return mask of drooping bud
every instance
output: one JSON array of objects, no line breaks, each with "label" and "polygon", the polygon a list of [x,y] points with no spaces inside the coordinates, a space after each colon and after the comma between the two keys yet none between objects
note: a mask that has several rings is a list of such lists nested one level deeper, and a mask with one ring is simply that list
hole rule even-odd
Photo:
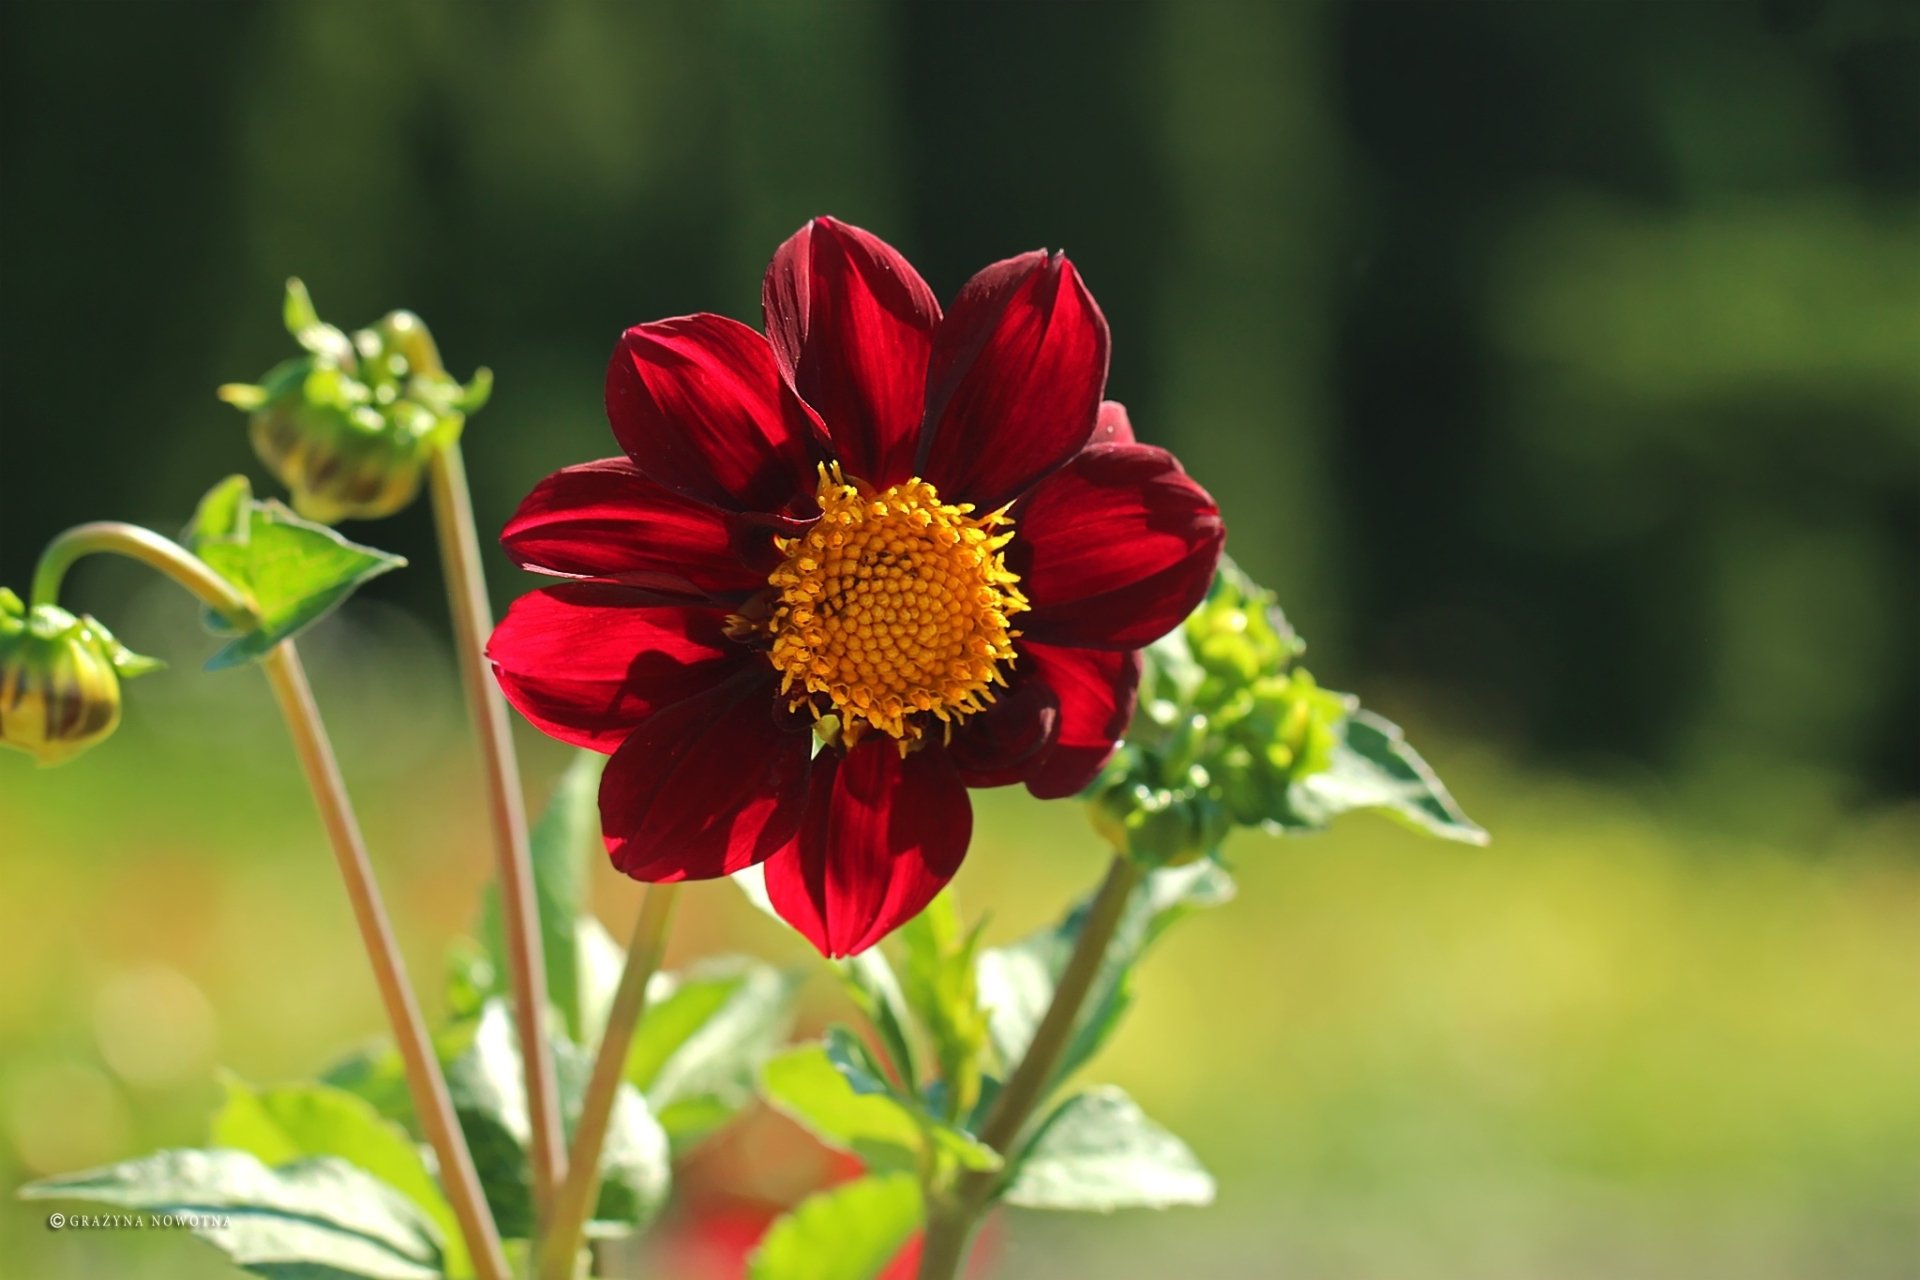
[{"label": "drooping bud", "polygon": [[294,509],[307,518],[324,523],[385,517],[402,509],[417,497],[427,465],[435,453],[457,439],[467,416],[482,407],[491,391],[491,374],[483,368],[464,386],[446,374],[426,325],[410,312],[394,311],[373,327],[349,334],[320,320],[302,283],[289,280],[284,315],[287,329],[305,353],[271,369],[260,384],[230,384],[219,389],[220,398],[250,414],[250,435],[257,454],[290,492]]},{"label": "drooping bud", "polygon": [[27,610],[14,592],[0,588],[0,745],[28,752],[44,767],[61,763],[111,735],[121,716],[120,680],[154,671],[162,664],[128,651],[96,620],[45,604]]}]

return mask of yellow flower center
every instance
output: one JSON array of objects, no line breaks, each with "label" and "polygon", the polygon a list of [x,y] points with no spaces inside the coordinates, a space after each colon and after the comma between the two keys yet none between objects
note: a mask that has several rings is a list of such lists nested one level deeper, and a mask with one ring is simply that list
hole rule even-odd
[{"label": "yellow flower center", "polygon": [[991,685],[1006,683],[1000,667],[1015,660],[1009,618],[1029,607],[1004,562],[1003,549],[1014,536],[1004,510],[975,517],[973,504],[943,504],[933,485],[917,477],[877,492],[857,479],[849,483],[834,464],[821,466],[817,497],[823,515],[805,534],[776,542],[786,560],[768,579],[779,594],[769,622],[771,663],[782,673],[782,692],[820,717],[836,714],[849,747],[871,726],[905,743],[921,738],[929,715],[949,726],[994,700]]}]

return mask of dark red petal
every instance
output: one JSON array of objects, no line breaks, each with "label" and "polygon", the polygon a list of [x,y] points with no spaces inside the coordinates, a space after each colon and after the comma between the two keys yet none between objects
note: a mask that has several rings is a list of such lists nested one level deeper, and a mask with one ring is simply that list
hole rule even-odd
[{"label": "dark red petal", "polygon": [[758,590],[778,561],[770,528],[689,498],[644,478],[629,460],[620,457],[568,467],[543,479],[522,503],[502,533],[502,543],[511,558],[524,569],[572,577],[612,577],[690,596],[719,595]]},{"label": "dark red petal", "polygon": [[972,501],[984,510],[1001,507],[1079,452],[1091,437],[1107,373],[1110,340],[1105,319],[1069,261],[1037,251],[987,267],[963,288],[936,333],[928,381],[927,432],[919,474],[931,480],[948,501]]},{"label": "dark red petal", "polygon": [[1225,534],[1214,500],[1164,450],[1142,445],[1095,445],[1038,486],[1014,511],[1016,536],[1007,553],[1008,565],[1022,576],[1021,587],[1034,607],[1018,624],[1028,637],[1047,644],[1109,649],[1139,648],[1168,632],[1191,612],[1209,588]]},{"label": "dark red petal", "polygon": [[1105,399],[1099,406],[1095,430],[1088,444],[1118,443],[1125,444],[1135,443],[1136,439],[1127,410],[1120,402]]},{"label": "dark red petal", "polygon": [[1058,723],[1051,747],[1024,773],[1029,792],[1042,800],[1074,796],[1087,786],[1112,754],[1133,716],[1142,662],[1138,652],[1065,648],[1028,642],[1020,650],[1019,665],[1026,667],[1026,678],[1046,685],[1053,693],[1058,709]]},{"label": "dark red petal", "polygon": [[610,362],[606,383],[607,412],[615,437],[639,470],[654,481],[695,498],[740,510],[779,512],[798,496],[811,496],[816,488],[815,423],[782,377],[767,340],[746,325],[718,315],[699,314],[636,326],[624,334]]},{"label": "dark red petal", "polygon": [[1035,675],[1022,654],[1013,667],[1009,687],[987,708],[966,718],[954,731],[948,750],[968,787],[993,787],[1024,781],[1052,744],[1059,728],[1059,702],[1049,683]]},{"label": "dark red petal", "polygon": [[882,488],[909,478],[916,456],[924,407],[928,362],[941,310],[930,289],[902,255],[870,233],[829,218],[816,218],[778,249],[763,281],[763,304],[768,338],[792,387],[821,417],[845,471]]},{"label": "dark red petal", "polygon": [[600,806],[605,842],[616,868],[635,879],[659,883],[727,876],[770,857],[794,841],[804,810],[811,738],[804,726],[778,722],[788,714],[777,705],[770,671],[747,673],[701,695],[677,703],[649,717],[612,756],[601,781]]},{"label": "dark red petal", "polygon": [[727,678],[736,667],[761,660],[723,636],[725,610],[705,607],[646,607],[645,597],[624,587],[599,583],[573,583],[532,592],[516,601],[494,631],[486,652],[507,700],[544,733],[572,744],[611,753],[635,726],[659,708],[679,702]]},{"label": "dark red petal", "polygon": [[901,758],[895,740],[875,733],[865,738],[843,758],[824,751],[817,761],[809,789],[806,815],[797,845],[766,863],[766,888],[776,911],[826,955],[835,958],[863,951],[922,910],[957,871],[971,838],[972,814],[965,787],[946,751],[930,746]]}]

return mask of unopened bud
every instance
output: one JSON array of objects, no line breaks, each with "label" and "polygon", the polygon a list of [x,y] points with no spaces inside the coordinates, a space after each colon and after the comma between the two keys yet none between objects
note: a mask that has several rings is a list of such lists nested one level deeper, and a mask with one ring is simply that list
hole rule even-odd
[{"label": "unopened bud", "polygon": [[43,767],[63,762],[110,736],[121,718],[120,681],[154,670],[161,664],[128,651],[96,619],[76,616],[54,605],[39,605],[28,611],[13,592],[0,588],[0,745],[31,753]]},{"label": "unopened bud", "polygon": [[446,374],[425,324],[409,312],[394,312],[371,328],[348,334],[320,320],[299,280],[288,281],[285,326],[306,353],[277,365],[259,384],[230,384],[219,389],[220,398],[250,414],[250,435],[258,456],[290,492],[293,506],[303,517],[325,523],[385,517],[402,509],[415,499],[432,456],[457,439],[467,416],[486,403],[492,376],[483,368],[464,387]]}]

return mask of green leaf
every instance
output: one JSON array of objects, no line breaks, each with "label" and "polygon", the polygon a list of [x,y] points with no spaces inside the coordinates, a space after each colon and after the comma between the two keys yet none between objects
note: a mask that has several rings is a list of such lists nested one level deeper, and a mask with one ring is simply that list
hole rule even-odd
[{"label": "green leaf", "polygon": [[[488,1001],[477,1021],[465,1029],[465,1043],[446,1067],[448,1089],[503,1236],[528,1237],[533,1225],[527,1153],[532,1143],[521,1062],[511,1012],[503,1000]],[[603,1182],[590,1233],[597,1236],[629,1233],[648,1224],[665,1202],[670,1180],[670,1157],[666,1135],[638,1090],[622,1083],[616,1098],[601,1159]],[[556,1077],[563,1119],[570,1130],[577,1116],[593,1062],[590,1054],[562,1039],[554,1044]]]},{"label": "green leaf", "polygon": [[399,1125],[380,1116],[371,1103],[344,1090],[316,1082],[259,1087],[231,1077],[224,1082],[226,1100],[214,1117],[210,1138],[217,1147],[248,1152],[274,1168],[312,1157],[331,1156],[343,1159],[403,1194],[438,1226],[445,1245],[447,1274],[454,1276],[472,1275],[472,1269],[455,1215],[422,1156],[421,1150]]},{"label": "green leaf", "polygon": [[917,1178],[906,1172],[859,1178],[811,1196],[772,1224],[749,1261],[746,1280],[873,1280],[902,1250],[922,1223],[923,1209]]},{"label": "green leaf", "polygon": [[396,1050],[388,1043],[378,1042],[356,1050],[334,1063],[321,1073],[319,1082],[342,1090],[367,1102],[381,1116],[412,1130],[413,1120],[411,1099],[402,1062]]},{"label": "green leaf", "polygon": [[31,1199],[71,1198],[156,1213],[190,1214],[207,1222],[193,1233],[225,1254],[241,1269],[274,1280],[320,1280],[332,1277],[359,1277],[368,1280],[436,1280],[444,1273],[438,1228],[399,1192],[343,1160],[325,1156],[271,1169],[251,1153],[227,1150],[177,1150],[161,1152],[114,1166],[37,1182],[21,1189],[20,1196]]},{"label": "green leaf", "polygon": [[656,975],[626,1061],[625,1078],[642,1091],[676,1148],[690,1146],[730,1118],[752,1098],[755,1074],[761,1062],[781,1043],[791,1025],[794,1000],[801,978],[743,957],[719,957],[681,973]]},{"label": "green leaf", "polygon": [[[599,834],[598,785],[606,757],[582,750],[560,778],[542,814],[529,833],[536,911],[542,939],[549,1001],[562,1016],[569,1036],[578,1044],[591,1040],[598,1030],[582,1017],[579,924],[586,905],[590,850],[597,846]],[[510,979],[510,964],[497,885],[490,885],[484,897],[479,935],[492,962],[498,991],[506,993]]]},{"label": "green leaf", "polygon": [[208,670],[218,670],[259,659],[278,644],[320,621],[366,581],[406,564],[402,558],[350,542],[330,528],[303,519],[279,503],[253,500],[244,477],[231,477],[215,487],[201,504],[185,535],[189,547],[206,563],[248,597],[257,612],[258,626],[234,638],[207,663]]},{"label": "green leaf", "polygon": [[1215,1189],[1213,1179],[1182,1140],[1151,1121],[1121,1089],[1102,1086],[1066,1100],[1048,1118],[1020,1158],[1002,1194],[1007,1201],[1026,1208],[1107,1212],[1124,1208],[1158,1208],[1211,1203]]},{"label": "green leaf", "polygon": [[1296,781],[1289,794],[1290,806],[1306,826],[1321,827],[1339,814],[1360,809],[1379,809],[1426,833],[1446,839],[1477,845],[1487,844],[1488,834],[1465,815],[1433,770],[1406,740],[1400,727],[1366,711],[1356,711],[1339,724],[1341,737],[1328,768]]},{"label": "green leaf", "polygon": [[909,1092],[919,1089],[920,1077],[911,1031],[912,1024],[905,997],[898,979],[880,949],[875,947],[833,964],[854,1003],[876,1032],[892,1067]]},{"label": "green leaf", "polygon": [[761,1072],[762,1090],[770,1103],[830,1147],[855,1153],[870,1169],[918,1171],[926,1154],[971,1170],[997,1170],[1000,1157],[972,1136],[927,1114],[915,1098],[903,1097],[889,1085],[865,1047],[844,1028],[835,1027],[823,1043],[798,1046],[768,1060]]},{"label": "green leaf", "polygon": [[[1148,872],[1130,897],[1084,1007],[1083,1017],[1054,1078],[1062,1080],[1086,1062],[1109,1037],[1132,1000],[1131,977],[1133,968],[1165,929],[1192,909],[1224,903],[1234,895],[1233,881],[1224,869],[1205,859],[1187,865]],[[983,951],[978,960],[979,991],[995,1053],[1008,1070],[1023,1058],[1079,936],[1090,901],[1082,900],[1058,926],[1038,932],[1010,946]]]},{"label": "green leaf", "polygon": [[979,1098],[981,1074],[980,1057],[989,1040],[988,1024],[978,999],[975,958],[979,939],[978,929],[964,936],[951,895],[943,892],[920,914],[899,930],[905,958],[903,989],[908,1006],[916,1012],[927,1032],[941,1070],[943,1104],[950,1120],[969,1113]]},{"label": "green leaf", "polygon": [[245,475],[232,475],[217,483],[201,499],[183,535],[183,541],[189,546],[212,541],[245,541],[248,532],[253,506],[251,483]]}]

